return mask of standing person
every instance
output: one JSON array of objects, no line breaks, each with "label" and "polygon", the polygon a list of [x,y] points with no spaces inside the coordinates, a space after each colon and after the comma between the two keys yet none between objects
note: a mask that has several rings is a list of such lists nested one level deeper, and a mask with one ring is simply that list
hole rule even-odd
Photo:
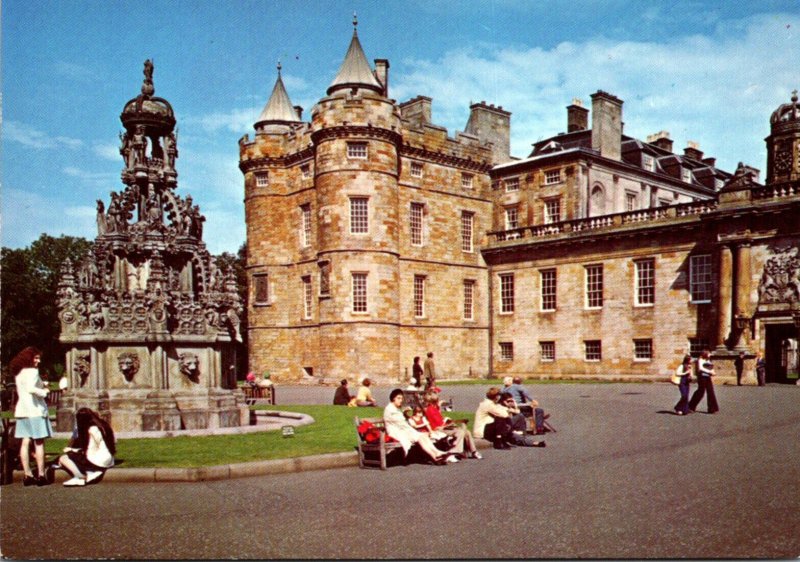
[{"label": "standing person", "polygon": [[114,465],[115,441],[113,430],[97,413],[87,407],[82,407],[76,413],[77,435],[64,450],[65,454],[59,458],[59,465],[72,475],[71,479],[62,484],[67,487],[82,486],[92,482],[104,474],[106,470]]},{"label": "standing person", "polygon": [[435,365],[433,357],[433,352],[428,352],[427,357],[424,363],[425,388],[426,390],[435,386],[436,378],[436,374]]},{"label": "standing person", "polygon": [[369,378],[365,378],[358,390],[356,398],[356,405],[362,407],[373,407],[377,406],[377,402],[373,397],[370,389],[371,381]]},{"label": "standing person", "polygon": [[421,388],[423,379],[424,372],[422,367],[419,362],[420,362],[420,357],[416,355],[413,359],[411,384],[417,389]]},{"label": "standing person", "polygon": [[689,397],[690,381],[692,369],[691,365],[692,359],[690,355],[685,355],[682,362],[677,368],[675,373],[680,379],[678,386],[681,398],[674,407],[676,414],[681,415],[685,415],[689,413]]},{"label": "standing person", "polygon": [[736,371],[737,386],[742,386],[742,376],[744,367],[745,359],[745,352],[739,352],[738,356],[734,361],[735,373]]},{"label": "standing person", "polygon": [[[52,432],[47,405],[45,401],[48,391],[40,377],[38,367],[41,360],[41,351],[34,347],[26,347],[10,361],[10,372],[14,375],[18,399],[14,414],[16,421],[15,436],[21,439],[20,457],[24,473],[23,486],[44,486],[49,483],[45,475],[44,460],[44,439],[52,436]],[[34,444],[34,454],[38,471],[35,477],[30,466],[30,443],[32,439]]]},{"label": "standing person", "polygon": [[333,405],[343,405],[347,406],[352,398],[349,392],[347,379],[342,379],[340,382],[340,386],[336,389],[333,400]]},{"label": "standing person", "polygon": [[689,405],[689,410],[694,412],[706,393],[707,393],[707,398],[708,414],[716,414],[719,410],[714,390],[712,378],[715,374],[713,364],[710,360],[710,352],[705,349],[697,360],[698,372],[698,387],[692,396]]},{"label": "standing person", "polygon": [[458,462],[455,457],[444,453],[435,447],[428,433],[418,432],[408,422],[401,408],[404,400],[404,392],[400,389],[394,389],[390,394],[390,403],[385,407],[383,417],[387,435],[399,442],[407,455],[412,445],[419,444],[423,451],[429,455],[435,464],[444,464],[448,462]]},{"label": "standing person", "polygon": [[758,352],[756,359],[756,370],[757,380],[758,386],[765,386],[766,362],[761,352]]}]

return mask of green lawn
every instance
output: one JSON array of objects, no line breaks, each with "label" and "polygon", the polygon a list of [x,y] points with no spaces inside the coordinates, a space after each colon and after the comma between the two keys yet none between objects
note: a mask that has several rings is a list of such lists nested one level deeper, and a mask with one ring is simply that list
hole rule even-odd
[{"label": "green lawn", "polygon": [[[218,436],[133,439],[118,439],[116,457],[120,468],[147,467],[195,467],[274,459],[298,457],[317,454],[353,451],[356,445],[353,417],[381,417],[382,408],[351,408],[338,406],[304,405],[257,406],[257,409],[288,411],[308,414],[316,420],[314,424],[296,427],[294,437],[283,437],[280,431]],[[66,444],[64,439],[48,439],[45,450],[49,453],[59,453]],[[474,414],[465,412],[451,412],[449,417],[472,419]]]}]

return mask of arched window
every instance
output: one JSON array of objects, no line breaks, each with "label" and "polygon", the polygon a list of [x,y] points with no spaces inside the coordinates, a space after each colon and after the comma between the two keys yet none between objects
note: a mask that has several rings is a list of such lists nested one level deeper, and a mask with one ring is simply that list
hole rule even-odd
[{"label": "arched window", "polygon": [[589,203],[589,216],[597,216],[605,214],[605,195],[603,187],[601,184],[597,184],[591,189]]}]

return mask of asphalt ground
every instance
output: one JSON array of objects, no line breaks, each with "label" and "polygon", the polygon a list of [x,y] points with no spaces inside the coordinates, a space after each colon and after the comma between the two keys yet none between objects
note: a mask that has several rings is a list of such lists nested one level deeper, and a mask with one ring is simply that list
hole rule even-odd
[{"label": "asphalt ground", "polygon": [[[559,432],[547,434],[547,448],[485,449],[485,458],[442,467],[419,464],[393,467],[386,471],[345,468],[192,483],[104,483],[83,488],[4,486],[0,503],[2,555],[14,559],[49,558],[184,559],[443,558],[796,558],[800,553],[800,438],[800,387],[781,386],[717,388],[721,412],[680,417],[670,413],[679,392],[670,384],[560,384],[531,386]],[[333,389],[284,387],[278,391],[278,404],[328,401]],[[454,396],[457,409],[472,410],[486,387],[445,387],[443,396]],[[377,388],[376,397],[384,404],[390,389]]]}]

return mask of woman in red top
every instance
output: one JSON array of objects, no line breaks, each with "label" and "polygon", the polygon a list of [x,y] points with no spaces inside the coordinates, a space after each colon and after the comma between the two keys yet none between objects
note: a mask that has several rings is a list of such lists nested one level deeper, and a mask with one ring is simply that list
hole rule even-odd
[{"label": "woman in red top", "polygon": [[482,455],[477,450],[472,435],[464,423],[456,424],[448,418],[443,417],[440,408],[439,394],[432,392],[428,392],[425,396],[426,407],[424,413],[433,431],[442,431],[447,434],[455,437],[455,443],[449,452],[457,454],[460,458],[470,458],[481,459]]}]

